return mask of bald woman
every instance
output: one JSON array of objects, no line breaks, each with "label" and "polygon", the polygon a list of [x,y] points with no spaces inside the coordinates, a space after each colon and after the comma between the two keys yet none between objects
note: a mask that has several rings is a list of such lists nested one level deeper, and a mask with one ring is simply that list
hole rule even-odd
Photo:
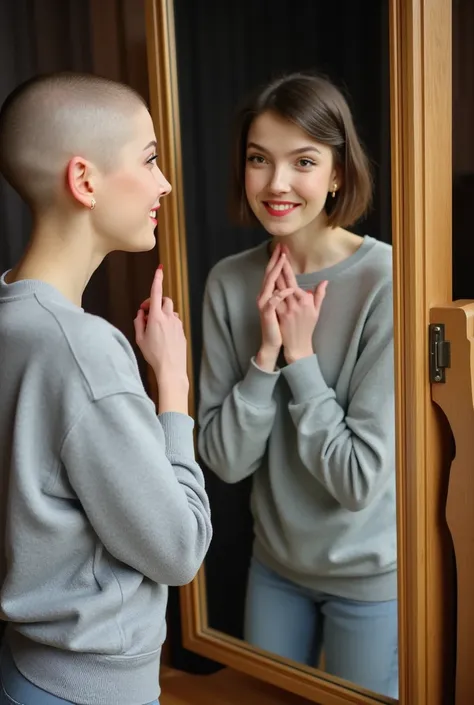
[{"label": "bald woman", "polygon": [[145,392],[132,349],[125,337],[106,321],[84,312],[80,303],[88,280],[107,254],[115,250],[138,252],[154,248],[156,215],[161,199],[172,189],[157,166],[156,141],[151,117],[142,99],[127,86],[89,75],[59,74],[34,79],[14,90],[0,110],[0,171],[31,208],[34,223],[29,245],[21,261],[0,278],[0,619],[7,624],[2,644],[0,702],[28,705],[141,705],[158,702],[160,650],[165,637],[167,585],[183,585],[195,577],[211,539],[210,513],[202,474],[193,454],[193,421],[188,415],[188,387],[185,337],[171,300],[162,297],[162,269],[158,269],[151,288],[148,317],[140,310],[135,320],[136,341],[156,376],[159,392],[159,414]]}]

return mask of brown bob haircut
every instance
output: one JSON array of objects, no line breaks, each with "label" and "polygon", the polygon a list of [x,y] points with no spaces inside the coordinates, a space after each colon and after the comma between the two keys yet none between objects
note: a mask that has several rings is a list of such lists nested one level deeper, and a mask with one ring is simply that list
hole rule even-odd
[{"label": "brown bob haircut", "polygon": [[313,140],[331,147],[335,165],[341,173],[341,183],[334,199],[329,193],[325,206],[328,217],[328,225],[334,228],[351,226],[365,214],[371,204],[372,194],[372,179],[370,165],[357,134],[349,107],[343,95],[333,83],[321,76],[301,73],[295,73],[276,79],[250,97],[241,109],[237,118],[231,196],[231,209],[235,220],[241,225],[255,225],[257,221],[248,203],[245,191],[245,171],[248,134],[253,120],[263,113],[272,112],[303,129]]}]

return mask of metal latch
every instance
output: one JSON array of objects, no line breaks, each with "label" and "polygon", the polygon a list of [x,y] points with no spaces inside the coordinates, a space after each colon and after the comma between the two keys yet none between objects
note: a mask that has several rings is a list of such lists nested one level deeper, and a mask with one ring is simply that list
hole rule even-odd
[{"label": "metal latch", "polygon": [[429,361],[430,383],[445,383],[445,370],[451,366],[451,349],[450,342],[445,340],[445,328],[444,324],[429,324]]}]

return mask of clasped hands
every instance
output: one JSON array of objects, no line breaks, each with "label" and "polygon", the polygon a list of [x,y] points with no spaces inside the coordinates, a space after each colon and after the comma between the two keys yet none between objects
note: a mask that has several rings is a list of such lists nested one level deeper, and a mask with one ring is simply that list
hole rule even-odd
[{"label": "clasped hands", "polygon": [[310,356],[314,353],[312,341],[314,330],[318,321],[328,282],[323,280],[313,291],[305,291],[298,286],[294,272],[288,259],[286,247],[278,243],[275,248],[266,268],[262,288],[257,299],[262,331],[262,343],[256,358],[257,363],[263,370],[274,371],[282,346],[285,359],[288,364],[302,358]]}]

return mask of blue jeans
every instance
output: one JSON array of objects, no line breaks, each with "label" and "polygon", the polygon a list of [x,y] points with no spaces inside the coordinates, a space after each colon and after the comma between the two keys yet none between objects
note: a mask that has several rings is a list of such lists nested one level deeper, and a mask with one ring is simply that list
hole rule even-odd
[{"label": "blue jeans", "polygon": [[[72,701],[67,701],[61,698],[55,696],[41,689],[30,682],[20,673],[16,667],[10,652],[4,645],[3,647],[0,662],[0,705],[73,705]],[[158,701],[156,700],[148,705],[158,705]]]},{"label": "blue jeans", "polygon": [[303,588],[283,578],[256,560],[252,559],[247,590],[245,617],[245,639],[253,645],[288,659],[310,666],[317,666],[323,647],[326,672],[377,693],[398,699],[398,625],[397,600],[381,602],[362,602],[329,595]]}]

